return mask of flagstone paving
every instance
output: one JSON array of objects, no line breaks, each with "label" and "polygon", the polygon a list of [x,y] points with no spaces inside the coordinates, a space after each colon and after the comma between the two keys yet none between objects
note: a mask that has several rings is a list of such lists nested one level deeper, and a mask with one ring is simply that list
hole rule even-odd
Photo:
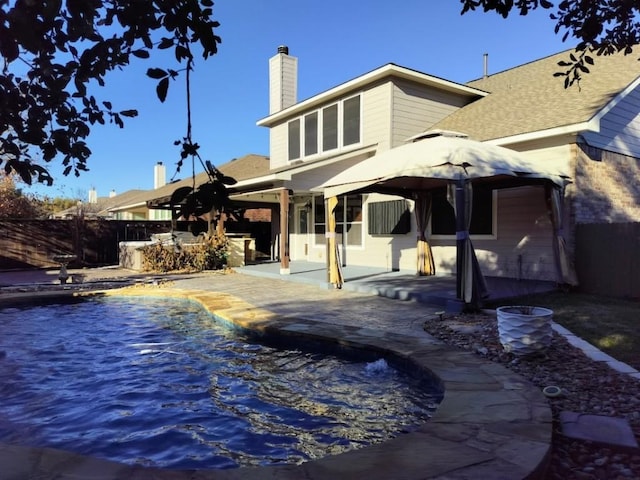
[{"label": "flagstone paving", "polygon": [[413,302],[402,302],[350,292],[319,289],[315,287],[276,280],[257,279],[241,275],[202,274],[183,277],[158,286],[147,285],[103,292],[112,295],[172,296],[193,299],[220,318],[262,335],[278,335],[292,342],[306,338],[324,339],[332,343],[375,350],[382,355],[393,355],[409,366],[430,371],[444,386],[444,397],[432,420],[414,430],[379,444],[297,465],[205,471],[171,471],[130,466],[56,450],[0,444],[0,461],[3,479],[177,479],[306,479],[315,480],[364,478],[368,480],[385,479],[463,479],[542,478],[551,444],[552,418],[548,402],[540,390],[520,376],[500,365],[484,360],[473,354],[448,346],[425,333],[422,327],[426,316],[433,316],[438,308]]}]

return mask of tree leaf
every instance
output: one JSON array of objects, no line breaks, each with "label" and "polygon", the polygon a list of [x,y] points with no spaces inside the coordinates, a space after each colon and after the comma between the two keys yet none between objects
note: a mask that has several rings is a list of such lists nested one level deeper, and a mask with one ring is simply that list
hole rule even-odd
[{"label": "tree leaf", "polygon": [[145,59],[150,57],[150,53],[147,50],[143,49],[139,49],[137,50],[133,50],[131,53],[136,57],[140,58]]},{"label": "tree leaf", "polygon": [[149,68],[146,73],[148,77],[155,79],[161,79],[165,77],[168,75],[166,71],[162,69],[158,68]]},{"label": "tree leaf", "polygon": [[158,49],[166,49],[172,47],[174,44],[174,40],[169,38],[164,38],[164,36],[158,45]]},{"label": "tree leaf", "polygon": [[237,180],[231,177],[223,175],[220,179],[221,182],[226,185],[235,185],[237,182]]},{"label": "tree leaf", "polygon": [[185,186],[177,189],[172,193],[170,200],[170,205],[177,205],[181,203],[185,198],[193,192],[193,187]]},{"label": "tree leaf", "polygon": [[120,115],[127,117],[131,117],[132,118],[137,116],[138,115],[138,111],[134,109],[129,109],[131,110],[124,110],[120,112],[119,111]]},{"label": "tree leaf", "polygon": [[156,88],[156,92],[158,97],[161,102],[164,102],[166,98],[168,90],[169,84],[169,78],[167,77],[168,78],[163,78],[158,84]]}]

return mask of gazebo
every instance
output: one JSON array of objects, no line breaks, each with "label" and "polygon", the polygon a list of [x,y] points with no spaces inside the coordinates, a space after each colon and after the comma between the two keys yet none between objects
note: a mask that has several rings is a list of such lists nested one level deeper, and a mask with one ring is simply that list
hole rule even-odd
[{"label": "gazebo", "polygon": [[411,138],[409,143],[377,154],[337,174],[320,187],[326,199],[329,255],[327,259],[330,282],[339,289],[343,282],[340,271],[335,236],[335,210],[338,196],[350,193],[379,193],[399,196],[413,200],[417,230],[417,275],[435,275],[432,251],[424,232],[431,212],[431,192],[446,187],[448,200],[454,208],[456,220],[456,273],[457,297],[466,304],[475,305],[487,294],[485,281],[478,262],[469,233],[472,210],[472,190],[474,185],[484,184],[494,189],[528,185],[543,185],[550,208],[550,216],[554,232],[554,250],[559,282],[574,285],[578,283],[567,257],[565,240],[563,236],[563,206],[564,188],[570,181],[561,172],[543,168],[533,163],[522,154],[513,150],[473,140],[461,133],[442,131],[428,131]]}]

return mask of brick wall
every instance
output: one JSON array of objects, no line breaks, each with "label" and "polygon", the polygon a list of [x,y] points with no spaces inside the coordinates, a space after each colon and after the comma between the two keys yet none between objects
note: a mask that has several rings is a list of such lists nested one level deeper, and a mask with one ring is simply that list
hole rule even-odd
[{"label": "brick wall", "polygon": [[574,160],[574,184],[571,188],[572,196],[572,210],[574,224],[640,222],[640,159],[606,151],[585,145],[576,145]]}]

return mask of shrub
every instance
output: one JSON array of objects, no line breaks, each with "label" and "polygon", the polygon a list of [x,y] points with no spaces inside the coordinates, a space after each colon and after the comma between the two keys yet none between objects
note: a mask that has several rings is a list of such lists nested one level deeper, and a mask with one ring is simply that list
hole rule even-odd
[{"label": "shrub", "polygon": [[145,271],[161,272],[182,271],[190,272],[211,269],[221,269],[226,263],[228,256],[228,241],[225,235],[214,234],[206,237],[201,243],[190,245],[184,245],[178,242],[169,244],[160,242],[142,247],[143,267]]}]

